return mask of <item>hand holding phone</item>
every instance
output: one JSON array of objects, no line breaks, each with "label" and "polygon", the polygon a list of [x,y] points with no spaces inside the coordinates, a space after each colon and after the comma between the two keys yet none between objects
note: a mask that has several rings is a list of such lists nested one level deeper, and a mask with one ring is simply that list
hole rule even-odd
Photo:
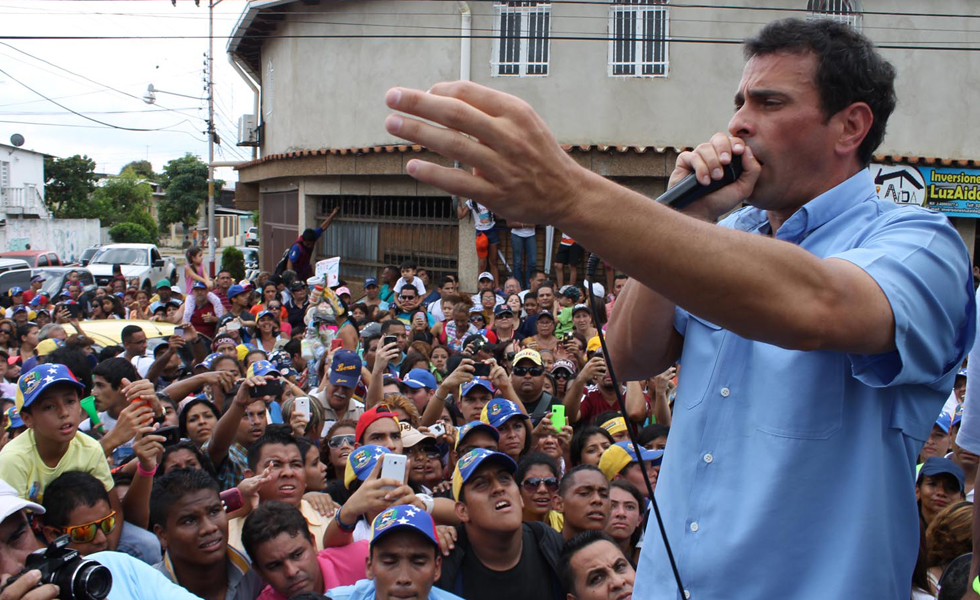
[{"label": "hand holding phone", "polygon": [[306,396],[301,396],[294,399],[293,408],[294,412],[304,415],[309,419],[311,416],[310,397]]},{"label": "hand holding phone", "polygon": [[550,418],[553,425],[556,431],[561,432],[566,425],[565,405],[557,405],[552,407],[552,414]]},{"label": "hand holding phone", "polygon": [[226,512],[231,513],[237,511],[244,506],[244,499],[240,490],[236,487],[220,492],[219,497],[224,505]]},{"label": "hand holding phone", "polygon": [[486,378],[490,376],[491,366],[488,364],[478,362],[473,364],[473,373],[474,377],[481,378]]},{"label": "hand holding phone", "polygon": [[384,455],[383,454],[381,471],[379,477],[381,479],[391,479],[405,483],[406,472],[407,456],[400,454],[389,453]]},{"label": "hand holding phone", "polygon": [[383,337],[382,343],[382,347],[387,346],[391,344],[396,344],[398,340],[397,336],[391,335],[387,335]]}]

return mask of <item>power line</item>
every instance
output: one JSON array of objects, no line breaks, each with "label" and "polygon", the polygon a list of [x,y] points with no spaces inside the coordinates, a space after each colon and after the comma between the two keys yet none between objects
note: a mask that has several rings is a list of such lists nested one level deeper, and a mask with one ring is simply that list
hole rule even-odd
[{"label": "power line", "polygon": [[[100,129],[119,129],[118,127],[110,126],[88,125],[60,123],[50,123],[29,121],[9,120],[0,120],[0,123],[46,126],[73,128]],[[162,129],[160,130],[146,130],[143,132],[172,133],[178,133],[187,135],[200,142],[206,142],[205,139],[198,138],[191,133],[186,131],[175,129]]]},{"label": "power line", "polygon": [[134,128],[114,125],[85,115],[66,106],[48,97],[14,77],[0,68],[0,74],[4,74],[12,80],[30,91],[56,105],[78,116],[90,121],[112,128],[121,130],[141,132],[162,131],[167,129],[171,129],[189,121],[186,119],[173,125],[161,128]]}]

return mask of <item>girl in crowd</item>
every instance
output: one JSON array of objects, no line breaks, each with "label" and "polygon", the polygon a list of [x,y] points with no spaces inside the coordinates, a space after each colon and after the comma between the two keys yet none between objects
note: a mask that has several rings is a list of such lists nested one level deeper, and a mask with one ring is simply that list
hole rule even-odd
[{"label": "girl in crowd", "polygon": [[344,484],[344,476],[348,457],[355,447],[355,439],[356,423],[351,420],[341,420],[334,423],[329,429],[320,446],[320,454],[321,460],[327,467],[327,479],[328,483],[326,492],[330,494],[335,502],[342,504],[349,498],[349,493]]},{"label": "girl in crowd", "polygon": [[961,502],[948,506],[938,513],[926,532],[926,565],[929,582],[937,589],[939,580],[947,566],[957,557],[972,552],[973,503],[969,502]]},{"label": "girl in crowd", "polygon": [[201,448],[209,440],[220,417],[218,409],[209,400],[202,398],[194,398],[185,404],[179,415],[178,424],[181,436],[190,440],[196,447]]},{"label": "girl in crowd", "polygon": [[204,255],[202,249],[192,245],[185,253],[187,263],[184,267],[184,285],[183,289],[189,294],[192,289],[194,282],[199,281],[205,283],[209,289],[213,289],[213,283],[206,273],[203,263]]},{"label": "girl in crowd", "polygon": [[558,491],[560,478],[558,466],[552,458],[540,453],[532,453],[522,459],[515,478],[518,483],[523,503],[523,520],[529,522],[537,521],[547,523],[560,533],[563,526],[563,518],[561,513],[553,510],[554,499]]},{"label": "girl in crowd", "polygon": [[582,464],[598,466],[601,454],[614,443],[612,436],[605,430],[597,426],[587,426],[576,432],[571,440],[570,451],[571,463],[573,467]]},{"label": "girl in crowd", "polygon": [[279,340],[279,328],[277,320],[273,312],[267,310],[259,313],[256,330],[257,335],[253,339],[253,343],[258,347],[269,353],[274,350]]},{"label": "girl in crowd", "polygon": [[492,290],[484,290],[480,292],[480,304],[481,312],[484,317],[486,326],[489,330],[494,327],[494,309],[496,305],[497,299],[496,293]]},{"label": "girl in crowd", "polygon": [[449,356],[449,351],[444,347],[440,346],[436,346],[432,351],[430,360],[432,373],[435,375],[437,382],[441,382],[446,374],[446,366]]},{"label": "girl in crowd", "polygon": [[[327,479],[328,467],[321,461],[319,450],[313,441],[306,437],[297,436],[296,438],[301,454],[304,458],[304,464],[306,475],[306,492],[322,492],[326,490],[327,486]],[[283,409],[284,419],[286,410],[284,405]],[[318,403],[313,401],[310,406]]]},{"label": "girl in crowd", "polygon": [[[289,424],[295,437],[312,440],[319,442],[324,422],[323,408],[319,401],[314,398],[310,398],[310,416],[307,418],[298,413],[293,413],[295,398],[289,398],[282,402],[281,407],[283,422]],[[321,488],[311,491],[323,491]],[[319,462],[319,453],[316,458]]]},{"label": "girl in crowd", "polygon": [[638,531],[646,504],[642,495],[633,485],[624,480],[613,480],[610,486],[610,504],[609,519],[604,531],[619,545],[625,556],[635,565],[638,558],[638,553],[636,545],[640,536]]},{"label": "girl in crowd", "polygon": [[424,310],[418,310],[412,314],[410,318],[411,328],[408,336],[410,342],[419,341],[425,342],[429,344],[433,342],[434,337],[428,326],[428,319]]}]

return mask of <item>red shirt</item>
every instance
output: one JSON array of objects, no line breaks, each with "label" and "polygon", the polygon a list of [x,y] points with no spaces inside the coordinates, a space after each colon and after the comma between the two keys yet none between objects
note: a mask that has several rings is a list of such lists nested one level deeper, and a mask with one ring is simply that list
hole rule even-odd
[{"label": "red shirt", "polygon": [[213,339],[215,335],[217,321],[211,322],[205,322],[203,318],[206,314],[215,315],[214,309],[210,302],[206,302],[203,306],[196,308],[190,320],[196,331],[208,337]]},{"label": "red shirt", "polygon": [[[603,397],[597,386],[592,385],[587,387],[583,395],[579,409],[580,415],[580,421],[587,424],[602,425],[599,423],[592,423],[593,419],[603,412],[611,410],[618,410],[618,403],[614,396],[611,404]],[[647,406],[647,414],[649,414],[652,408],[652,400],[648,394],[644,391],[644,396]],[[625,385],[623,388],[624,399],[625,401]]]}]

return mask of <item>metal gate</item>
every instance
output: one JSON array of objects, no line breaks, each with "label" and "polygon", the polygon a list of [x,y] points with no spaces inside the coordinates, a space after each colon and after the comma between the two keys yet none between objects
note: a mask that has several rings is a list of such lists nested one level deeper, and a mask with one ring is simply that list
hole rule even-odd
[{"label": "metal gate", "polygon": [[262,268],[269,271],[273,270],[286,250],[295,240],[299,236],[298,229],[298,191],[261,194],[260,210],[261,224]]},{"label": "metal gate", "polygon": [[443,274],[456,273],[458,262],[458,220],[450,197],[346,196],[320,196],[318,220],[322,221],[335,207],[340,206],[340,212],[328,231],[321,239],[318,250],[322,257],[341,256],[341,278],[350,281],[362,281],[367,277],[377,277],[385,265],[398,265],[405,260],[413,260],[428,271],[434,285]]}]

